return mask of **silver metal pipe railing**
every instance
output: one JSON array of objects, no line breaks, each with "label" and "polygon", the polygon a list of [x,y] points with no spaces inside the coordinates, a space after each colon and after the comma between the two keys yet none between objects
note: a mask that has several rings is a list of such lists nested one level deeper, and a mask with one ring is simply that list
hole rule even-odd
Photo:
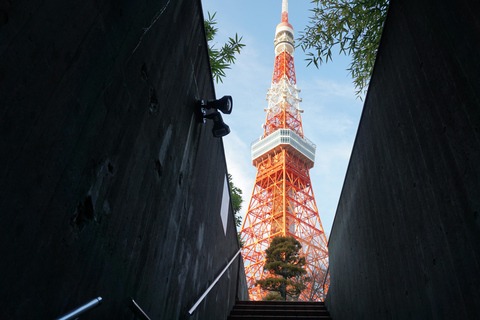
[{"label": "silver metal pipe railing", "polygon": [[67,314],[57,319],[58,320],[68,320],[75,319],[82,314],[98,306],[102,303],[102,297],[98,297],[83,305],[76,309],[71,311]]},{"label": "silver metal pipe railing", "polygon": [[135,307],[136,311],[137,312],[133,312],[139,315],[143,320],[152,320],[149,317],[145,312],[132,297],[131,300],[132,304]]},{"label": "silver metal pipe railing", "polygon": [[191,316],[195,310],[198,306],[203,300],[215,285],[229,267],[240,253],[242,250],[242,248],[240,248],[233,258],[230,261],[227,265],[217,277],[213,282],[207,289],[193,306],[188,312]]}]

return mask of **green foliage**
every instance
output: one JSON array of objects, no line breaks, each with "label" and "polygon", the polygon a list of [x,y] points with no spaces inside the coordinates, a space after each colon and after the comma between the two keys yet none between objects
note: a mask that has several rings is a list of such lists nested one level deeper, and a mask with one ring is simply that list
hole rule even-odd
[{"label": "green foliage", "polygon": [[270,292],[261,300],[266,301],[271,301],[276,300],[274,301],[280,300],[284,300],[280,294],[279,292]]},{"label": "green foliage", "polygon": [[268,271],[270,275],[264,279],[256,282],[263,290],[267,290],[273,292],[278,292],[283,300],[287,300],[287,296],[293,297],[298,295],[306,288],[302,276],[306,274],[304,267],[306,262],[304,257],[300,257],[299,253],[302,245],[293,237],[286,237],[278,236],[273,238],[269,247],[266,251],[266,262],[264,267],[264,271]]},{"label": "green foliage", "polygon": [[235,223],[237,227],[237,228],[241,227],[242,221],[242,219],[240,215],[240,211],[242,207],[243,198],[242,197],[242,190],[235,186],[232,181],[232,177],[231,174],[228,174],[228,180],[231,192],[231,197],[235,219]]},{"label": "green foliage", "polygon": [[[242,197],[242,190],[235,186],[233,183],[231,174],[228,174],[228,180],[231,192],[231,197],[234,215],[236,227],[240,228],[242,224],[242,218],[240,214],[240,211],[242,207],[243,198]],[[244,243],[241,239],[240,233],[238,233],[238,237],[239,241],[241,247],[243,247]]]},{"label": "green foliage", "polygon": [[352,61],[348,69],[354,81],[357,97],[366,92],[375,60],[388,7],[389,0],[312,0],[317,5],[311,10],[314,14],[299,40],[303,50],[307,52],[309,64],[313,63],[317,68],[322,63],[332,60],[332,48],[339,48],[339,53],[352,56]]},{"label": "green foliage", "polygon": [[223,78],[226,76],[225,71],[226,69],[230,69],[230,65],[235,63],[236,58],[235,53],[240,54],[240,50],[246,45],[241,43],[243,37],[238,38],[236,33],[234,38],[229,38],[228,42],[223,45],[220,49],[215,49],[215,44],[211,44],[219,29],[215,27],[216,23],[215,17],[216,13],[212,15],[208,12],[208,19],[204,21],[205,25],[207,40],[209,44],[209,52],[212,74],[217,83],[219,82],[223,82]]}]

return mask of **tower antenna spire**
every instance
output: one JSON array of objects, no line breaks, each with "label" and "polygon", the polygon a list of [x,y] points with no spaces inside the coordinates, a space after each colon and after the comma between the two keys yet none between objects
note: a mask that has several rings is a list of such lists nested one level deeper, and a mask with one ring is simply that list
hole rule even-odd
[{"label": "tower antenna spire", "polygon": [[282,22],[288,22],[288,0],[282,0]]},{"label": "tower antenna spire", "polygon": [[[301,254],[306,258],[307,276],[313,281],[306,283],[307,289],[300,295],[300,300],[322,300],[325,294],[324,289],[318,282],[323,280],[328,267],[328,251],[326,237],[320,219],[314,196],[309,173],[314,164],[316,146],[304,137],[299,105],[301,100],[298,96],[293,56],[295,45],[293,28],[288,21],[288,0],[282,0],[282,19],[276,28],[274,44],[275,60],[272,82],[267,94],[268,109],[262,137],[253,143],[251,148],[253,165],[257,168],[257,174],[247,213],[244,220],[240,236],[244,246],[242,251],[251,300],[261,300],[265,293],[256,285],[256,281],[267,277],[263,269],[265,262],[265,252],[274,236],[293,236],[302,244]],[[325,291],[328,289],[328,282]]]}]

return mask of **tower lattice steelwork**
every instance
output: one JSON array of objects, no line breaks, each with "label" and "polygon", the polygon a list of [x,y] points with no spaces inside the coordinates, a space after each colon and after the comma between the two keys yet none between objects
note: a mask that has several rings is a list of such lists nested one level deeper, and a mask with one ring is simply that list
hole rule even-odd
[{"label": "tower lattice steelwork", "polygon": [[265,293],[255,286],[256,281],[265,277],[263,270],[266,250],[272,238],[278,235],[295,237],[302,245],[302,255],[306,257],[308,275],[311,279],[307,284],[307,288],[300,297],[301,300],[322,300],[324,295],[323,277],[328,267],[327,242],[318,212],[310,180],[309,169],[313,167],[316,146],[304,137],[300,113],[304,112],[299,107],[299,100],[294,65],[294,37],[293,28],[288,21],[288,1],[282,0],[282,21],[276,28],[275,44],[275,62],[272,83],[267,95],[268,107],[263,136],[251,145],[253,165],[257,167],[257,173],[251,199],[241,232],[241,239],[244,243],[243,255],[249,291],[251,299],[260,300]]}]

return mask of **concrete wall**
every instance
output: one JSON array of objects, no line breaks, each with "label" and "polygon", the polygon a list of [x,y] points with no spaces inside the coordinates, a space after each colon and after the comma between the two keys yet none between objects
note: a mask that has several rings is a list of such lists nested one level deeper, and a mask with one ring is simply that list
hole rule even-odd
[{"label": "concrete wall", "polygon": [[[80,1],[33,0],[2,3],[0,10],[0,254],[0,319],[53,319],[98,296],[104,297],[103,305],[87,314],[89,319],[133,319],[134,315],[128,307],[129,297],[133,297],[152,319],[185,319],[190,308],[239,248],[231,207],[228,214],[227,231],[225,235],[220,214],[226,169],[222,140],[211,135],[212,123],[197,124],[193,107],[196,98],[213,98],[215,93],[210,72],[201,5],[199,0],[123,1],[84,0]],[[225,319],[236,298],[248,300],[242,261],[238,259],[190,319]]]},{"label": "concrete wall", "polygon": [[331,283],[327,303],[333,319],[480,319],[480,76],[480,5],[479,1],[413,0],[392,0],[375,67],[365,104],[329,242]]}]

